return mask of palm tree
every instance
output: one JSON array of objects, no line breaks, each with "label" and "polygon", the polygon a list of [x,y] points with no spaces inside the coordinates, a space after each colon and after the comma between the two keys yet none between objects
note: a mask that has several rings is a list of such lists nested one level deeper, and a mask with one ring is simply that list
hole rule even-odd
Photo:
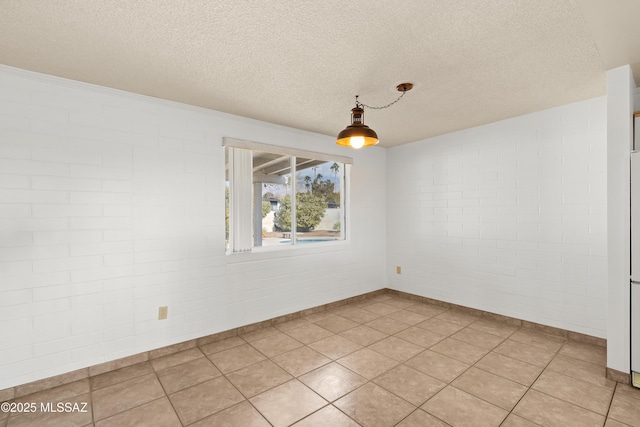
[{"label": "palm tree", "polygon": [[305,176],[304,178],[305,186],[307,189],[308,192],[311,186],[311,177],[309,176]]},{"label": "palm tree", "polygon": [[340,167],[339,164],[334,162],[332,166],[330,168],[334,173],[334,181],[338,182],[337,181],[337,175],[339,171]]}]

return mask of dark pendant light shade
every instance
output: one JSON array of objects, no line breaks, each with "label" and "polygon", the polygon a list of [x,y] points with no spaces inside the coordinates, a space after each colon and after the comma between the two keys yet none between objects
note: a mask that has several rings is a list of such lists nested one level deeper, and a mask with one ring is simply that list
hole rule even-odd
[{"label": "dark pendant light shade", "polygon": [[379,141],[376,132],[365,125],[363,120],[364,112],[363,108],[357,106],[352,109],[351,118],[351,124],[341,131],[337,137],[336,144],[343,146],[351,147],[357,149],[367,146],[372,146],[378,144]]}]

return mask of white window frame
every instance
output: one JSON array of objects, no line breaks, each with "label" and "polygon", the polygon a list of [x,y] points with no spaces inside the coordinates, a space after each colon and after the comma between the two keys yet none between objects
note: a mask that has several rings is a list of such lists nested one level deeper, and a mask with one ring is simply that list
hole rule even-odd
[{"label": "white window frame", "polygon": [[[237,181],[243,181],[238,184],[232,181],[234,174],[234,168],[231,154],[229,163],[229,178],[230,184],[229,195],[230,199],[229,210],[229,247],[226,254],[232,254],[278,250],[292,248],[301,248],[297,243],[297,234],[295,230],[296,218],[296,179],[291,179],[291,222],[292,226],[291,239],[291,245],[275,246],[253,246],[251,229],[255,226],[251,217],[247,220],[247,215],[239,213],[246,209],[246,202],[250,205],[251,197],[238,197],[237,191],[247,192],[247,181],[236,176]],[[340,181],[340,205],[342,210],[341,221],[342,227],[340,240],[316,243],[312,246],[320,245],[342,243],[350,240],[350,199],[349,194],[350,188],[350,175],[353,159],[349,157],[297,149],[227,137],[223,137],[223,144],[224,148],[237,148],[245,150],[258,151],[291,156],[291,175],[295,178],[296,168],[296,157],[341,163],[344,167],[342,177]],[[248,241],[246,230],[247,226],[249,228]],[[240,167],[246,170],[246,164]],[[252,179],[249,188],[253,186]],[[235,150],[230,150],[232,154]]]}]

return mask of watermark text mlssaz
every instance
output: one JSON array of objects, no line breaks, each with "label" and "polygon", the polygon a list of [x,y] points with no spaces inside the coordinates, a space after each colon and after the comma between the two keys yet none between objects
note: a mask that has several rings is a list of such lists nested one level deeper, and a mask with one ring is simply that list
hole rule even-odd
[{"label": "watermark text mlssaz", "polygon": [[37,412],[56,413],[71,413],[75,412],[80,413],[84,413],[88,412],[88,402],[7,402],[3,402],[0,406],[0,412],[11,413],[33,413]]}]

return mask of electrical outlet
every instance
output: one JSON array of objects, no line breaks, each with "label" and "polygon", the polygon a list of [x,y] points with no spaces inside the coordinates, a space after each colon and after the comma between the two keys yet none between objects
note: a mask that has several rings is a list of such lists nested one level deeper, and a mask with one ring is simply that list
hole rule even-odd
[{"label": "electrical outlet", "polygon": [[158,320],[162,320],[167,319],[168,315],[168,306],[160,306],[158,310]]},{"label": "electrical outlet", "polygon": [[401,274],[401,266],[396,266],[396,274]]}]

